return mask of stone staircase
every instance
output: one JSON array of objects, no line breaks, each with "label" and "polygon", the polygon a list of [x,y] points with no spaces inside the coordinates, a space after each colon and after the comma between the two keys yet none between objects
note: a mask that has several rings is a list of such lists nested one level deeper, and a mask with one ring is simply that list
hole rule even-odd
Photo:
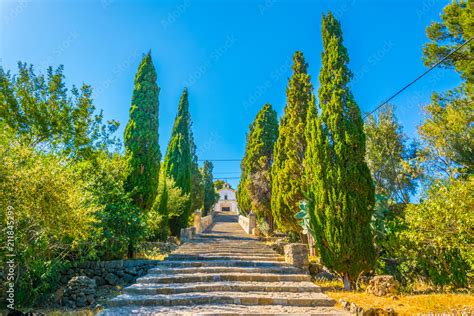
[{"label": "stone staircase", "polygon": [[311,282],[310,276],[299,269],[288,265],[283,258],[264,244],[246,234],[237,222],[237,215],[226,212],[217,214],[213,225],[206,231],[190,241],[184,244],[155,267],[149,270],[148,274],[136,280],[135,284],[125,288],[123,293],[109,301],[109,308],[101,312],[100,315],[128,315],[197,314],[215,315],[230,314],[268,314],[334,315],[345,313],[334,308],[334,301],[322,293],[320,288]]}]

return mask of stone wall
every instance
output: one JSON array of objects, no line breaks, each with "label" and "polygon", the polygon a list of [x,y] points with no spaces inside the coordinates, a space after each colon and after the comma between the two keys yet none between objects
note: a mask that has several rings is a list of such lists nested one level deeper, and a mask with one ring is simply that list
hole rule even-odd
[{"label": "stone wall", "polygon": [[91,261],[75,264],[70,268],[62,273],[60,279],[60,285],[54,295],[55,304],[64,305],[72,308],[83,307],[95,302],[96,298],[96,289],[103,288],[113,288],[119,285],[123,286],[134,283],[137,278],[146,274],[150,268],[156,267],[160,260],[115,260],[111,261]]},{"label": "stone wall", "polygon": [[74,276],[86,276],[94,280],[95,280],[97,287],[111,285],[109,286],[124,285],[134,282],[137,278],[145,274],[148,270],[161,261],[158,260],[115,260],[111,261],[93,261],[76,264],[74,266],[62,273],[60,280],[62,284],[66,285]]},{"label": "stone wall", "polygon": [[194,223],[192,227],[184,228],[181,229],[180,234],[180,238],[182,242],[185,242],[194,238],[195,235],[200,233],[204,231],[210,226],[212,226],[214,213],[211,213],[210,215],[203,217],[202,216],[201,210],[196,210],[194,213]]},{"label": "stone wall", "polygon": [[239,220],[238,220],[240,225],[247,234],[254,234],[254,230],[256,227],[256,217],[255,213],[251,212],[250,212],[248,216],[248,217],[241,215],[239,215]]},{"label": "stone wall", "polygon": [[290,264],[296,267],[301,268],[306,270],[308,267],[308,247],[306,244],[298,243],[292,243],[284,246],[285,261]]}]

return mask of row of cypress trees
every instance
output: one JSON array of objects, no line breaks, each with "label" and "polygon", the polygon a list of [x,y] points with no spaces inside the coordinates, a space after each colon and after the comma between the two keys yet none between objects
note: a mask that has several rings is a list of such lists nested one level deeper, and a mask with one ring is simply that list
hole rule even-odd
[{"label": "row of cypress trees", "polygon": [[[187,227],[193,207],[196,209],[204,207],[206,211],[211,208],[215,201],[215,197],[211,162],[205,161],[203,170],[199,169],[195,145],[191,128],[192,123],[189,109],[188,92],[185,87],[179,102],[178,111],[174,123],[171,136],[163,163],[160,165],[161,157],[158,132],[159,96],[160,89],[157,83],[157,76],[150,52],[143,57],[135,77],[130,114],[130,118],[125,130],[124,141],[129,170],[126,182],[126,190],[131,194],[134,204],[138,206],[142,213],[138,215],[145,215],[156,202],[162,215],[162,225],[170,227],[163,227],[162,231],[171,231],[172,236],[178,236],[181,228]],[[170,210],[166,210],[168,196],[166,178],[171,178],[183,194],[189,197],[179,210],[172,210],[175,216],[167,218]],[[162,192],[158,192],[158,184],[160,177],[160,166],[163,181]],[[133,245],[129,246],[129,255],[133,255]]]},{"label": "row of cypress trees", "polygon": [[[247,212],[255,207],[251,197],[259,194],[251,184],[257,182],[254,166],[262,160],[271,162],[269,182],[271,186],[270,190],[271,212],[278,229],[285,232],[301,233],[302,229],[295,215],[300,211],[299,204],[306,199],[310,222],[310,231],[314,238],[322,261],[327,267],[343,276],[346,289],[353,288],[359,274],[372,268],[375,258],[370,222],[374,204],[374,188],[369,170],[365,161],[365,136],[360,111],[348,86],[352,75],[347,65],[349,61],[347,50],[344,46],[340,24],[330,12],[322,18],[322,36],[323,42],[322,65],[319,76],[318,105],[314,94],[307,64],[301,52],[296,52],[293,57],[292,74],[288,82],[286,107],[276,132],[273,127],[276,122],[266,122],[262,125],[264,113],[272,112],[271,106],[266,104],[250,127],[245,154],[241,166],[242,172],[238,195],[240,208]],[[262,144],[270,144],[272,138],[277,138],[271,151],[261,151]]]}]

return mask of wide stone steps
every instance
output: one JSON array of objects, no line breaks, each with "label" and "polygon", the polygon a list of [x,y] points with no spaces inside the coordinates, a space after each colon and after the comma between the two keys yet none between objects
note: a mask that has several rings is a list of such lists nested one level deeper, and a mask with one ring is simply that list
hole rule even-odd
[{"label": "wide stone steps", "polygon": [[217,266],[215,267],[189,267],[167,268],[153,268],[147,271],[150,274],[161,274],[165,275],[174,274],[183,274],[206,273],[231,273],[235,272],[240,273],[266,273],[289,274],[301,274],[301,270],[291,267],[236,267],[232,266],[226,267]]},{"label": "wide stone steps", "polygon": [[277,316],[286,315],[319,316],[348,315],[348,313],[329,307],[320,306],[316,307],[290,306],[276,305],[253,305],[231,304],[204,304],[202,305],[189,305],[167,306],[128,306],[111,308],[101,312],[100,315],[107,316],[148,315],[146,316],[157,315],[206,315],[210,316],[223,315],[244,315],[251,316],[264,315],[268,316],[273,315]]},{"label": "wide stone steps", "polygon": [[211,255],[205,256],[207,255],[198,255],[176,254],[172,254],[167,257],[167,259],[172,260],[240,260],[244,261],[248,260],[255,261],[268,261],[283,262],[286,260],[280,256],[262,256],[258,255],[252,256],[226,255],[228,256]]},{"label": "wide stone steps", "polygon": [[156,284],[140,283],[134,284],[124,289],[124,293],[129,294],[154,295],[157,294],[177,294],[184,293],[207,292],[218,292],[216,291],[229,292],[233,291],[240,292],[298,292],[302,293],[313,292],[321,292],[321,288],[315,285],[311,282],[243,282],[237,281],[235,282],[202,282],[175,284]]},{"label": "wide stone steps", "polygon": [[270,292],[208,292],[202,293],[164,295],[140,295],[122,294],[108,302],[110,306],[114,307],[131,305],[152,306],[156,305],[161,306],[189,305],[206,304],[231,304],[254,305],[272,305],[295,306],[333,306],[335,302],[322,293],[316,293]]},{"label": "wide stone steps", "polygon": [[157,266],[176,267],[279,267],[283,266],[290,267],[287,263],[280,261],[255,261],[227,260],[209,260],[205,261],[195,260],[184,261],[176,260],[167,260],[157,264]]},{"label": "wide stone steps", "polygon": [[321,288],[312,283],[309,274],[285,262],[284,257],[278,254],[264,244],[247,235],[241,228],[235,215],[220,212],[215,218],[215,222],[206,233],[201,234],[182,245],[164,260],[160,262],[145,275],[137,279],[134,284],[124,288],[123,293],[108,302],[108,308],[99,315],[162,315],[166,314],[181,315],[280,315],[284,314],[311,315],[337,315],[342,313],[333,308],[335,302],[321,292]]},{"label": "wide stone steps", "polygon": [[306,274],[273,274],[267,273],[263,274],[255,273],[197,273],[193,274],[177,274],[173,275],[151,274],[141,277],[136,280],[137,283],[180,283],[203,282],[230,281],[250,281],[261,282],[300,281],[310,281],[310,276]]}]

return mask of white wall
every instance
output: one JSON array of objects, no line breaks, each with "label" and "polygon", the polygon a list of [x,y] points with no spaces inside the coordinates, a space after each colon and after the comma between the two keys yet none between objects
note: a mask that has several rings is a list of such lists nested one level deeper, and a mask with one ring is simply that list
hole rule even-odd
[{"label": "white wall", "polygon": [[227,195],[227,200],[236,200],[236,198],[235,191],[230,189],[225,189],[225,188],[218,191],[219,195],[219,200],[225,200],[225,196]]}]

